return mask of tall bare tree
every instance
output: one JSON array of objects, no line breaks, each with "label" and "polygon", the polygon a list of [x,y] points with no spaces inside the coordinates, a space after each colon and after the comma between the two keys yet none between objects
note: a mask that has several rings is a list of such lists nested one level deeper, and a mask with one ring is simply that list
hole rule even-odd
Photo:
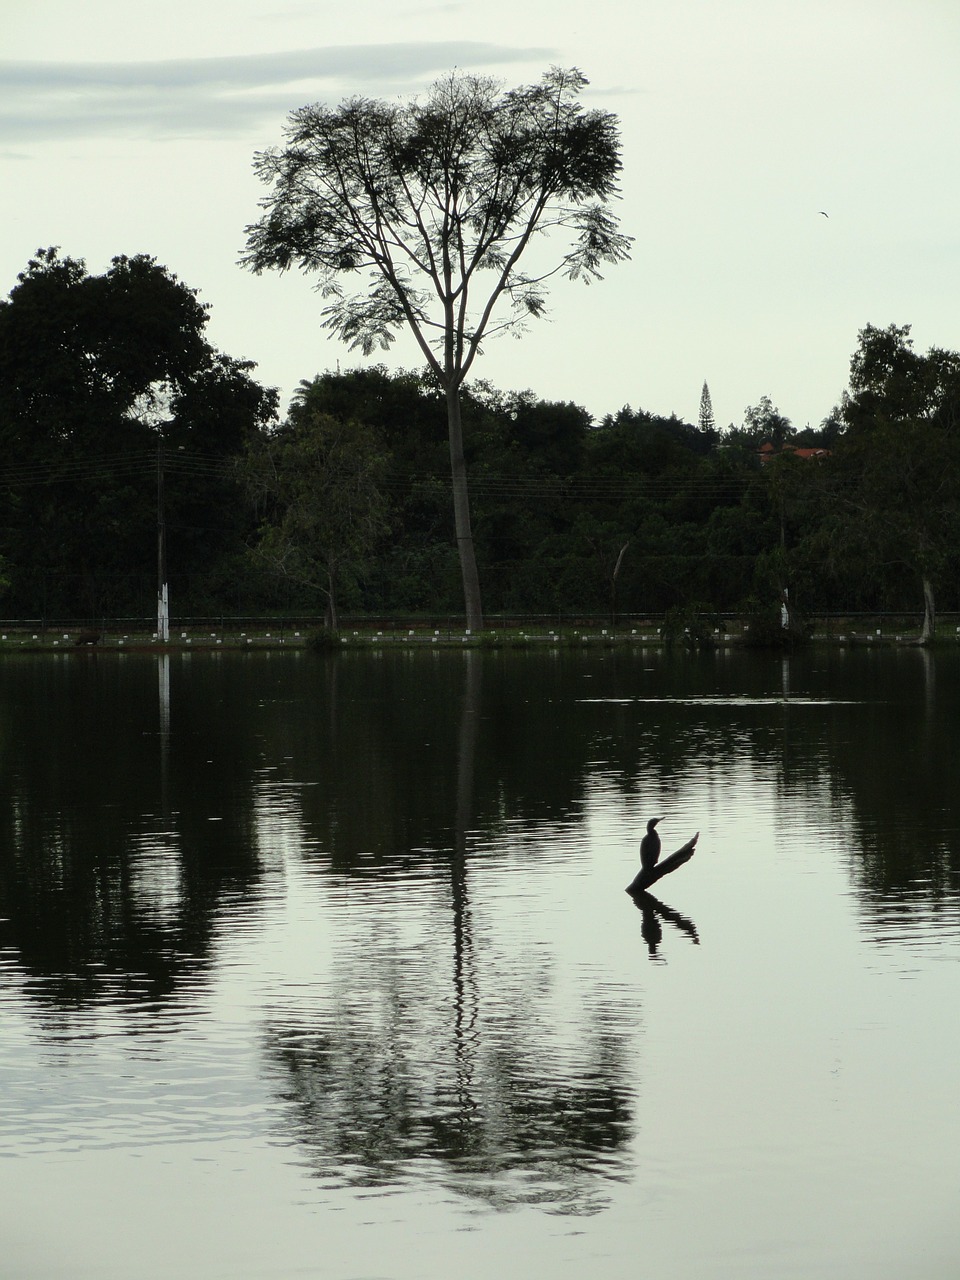
[{"label": "tall bare tree", "polygon": [[[630,241],[609,209],[621,166],[618,124],[613,113],[583,109],[579,97],[588,80],[579,70],[553,68],[536,84],[505,91],[492,79],[453,72],[435,84],[426,99],[394,104],[355,96],[332,108],[316,103],[291,113],[284,146],[257,153],[254,169],[271,190],[261,203],[263,216],[248,228],[243,264],[255,272],[296,266],[319,275],[325,328],[365,355],[390,345],[398,329],[408,327],[446,395],[456,534],[463,580],[467,625],[480,630],[484,622],[471,523],[459,392],[485,337],[516,328],[545,312],[548,280],[558,274],[589,281],[600,277],[600,266],[627,258]],[[564,236],[558,253],[531,248],[536,238],[554,233]],[[519,266],[526,253],[530,269]]]}]

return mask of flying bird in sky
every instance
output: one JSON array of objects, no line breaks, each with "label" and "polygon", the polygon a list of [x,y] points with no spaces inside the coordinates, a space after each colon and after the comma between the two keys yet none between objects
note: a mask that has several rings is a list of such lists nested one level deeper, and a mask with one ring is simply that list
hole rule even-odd
[{"label": "flying bird in sky", "polygon": [[821,210],[820,212],[822,216],[829,218],[829,216],[826,212]]}]

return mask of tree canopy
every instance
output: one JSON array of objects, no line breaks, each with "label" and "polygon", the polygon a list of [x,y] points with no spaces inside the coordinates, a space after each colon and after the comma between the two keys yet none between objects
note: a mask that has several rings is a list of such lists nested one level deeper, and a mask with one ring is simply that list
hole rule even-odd
[{"label": "tree canopy", "polygon": [[104,274],[89,275],[84,262],[51,248],[38,251],[0,307],[0,440],[6,465],[0,473],[0,552],[9,564],[13,607],[93,615],[129,609],[152,581],[156,559],[158,433],[162,433],[177,481],[166,488],[171,563],[198,573],[229,552],[231,522],[219,521],[213,529],[208,513],[213,503],[233,512],[234,523],[244,518],[242,503],[221,465],[249,433],[260,429],[275,416],[276,396],[252,380],[253,365],[218,353],[205,338],[208,310],[193,290],[149,256],[117,256]]},{"label": "tree canopy", "polygon": [[300,383],[285,423],[275,432],[250,438],[241,471],[260,516],[257,537],[250,547],[255,558],[279,576],[323,594],[326,600],[326,624],[335,631],[338,626],[338,590],[341,579],[360,568],[386,530],[386,500],[381,490],[386,459],[377,430],[351,416],[338,419],[318,409],[312,400],[322,400],[322,386],[313,391],[318,381]]},{"label": "tree canopy", "polygon": [[846,429],[836,448],[836,523],[854,538],[868,539],[883,563],[901,564],[921,585],[924,601],[924,638],[932,636],[935,623],[935,588],[944,578],[960,536],[960,354],[932,347],[925,356],[914,351],[909,326],[891,325],[884,329],[868,325],[859,333],[859,345],[851,360],[850,389],[839,411]]}]

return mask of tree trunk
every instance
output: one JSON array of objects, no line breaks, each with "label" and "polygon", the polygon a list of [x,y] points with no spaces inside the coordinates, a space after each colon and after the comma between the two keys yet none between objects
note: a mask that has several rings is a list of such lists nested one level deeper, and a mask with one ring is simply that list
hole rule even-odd
[{"label": "tree trunk", "polygon": [[935,601],[933,585],[930,579],[924,575],[922,581],[924,600],[924,620],[920,640],[923,645],[933,640],[935,630]]},{"label": "tree trunk", "polygon": [[446,395],[456,535],[462,576],[467,627],[475,632],[483,629],[483,621],[479,578],[476,561],[470,515],[459,390],[459,386],[447,385]]},{"label": "tree trunk", "polygon": [[336,591],[336,568],[331,564],[328,568],[328,575],[327,602],[325,614],[325,625],[328,630],[335,631],[339,630]]},{"label": "tree trunk", "polygon": [[632,540],[628,540],[620,549],[612,575],[611,582],[611,625],[616,626],[618,613],[617,604],[617,595],[618,579],[624,558],[626,552],[631,544]]}]

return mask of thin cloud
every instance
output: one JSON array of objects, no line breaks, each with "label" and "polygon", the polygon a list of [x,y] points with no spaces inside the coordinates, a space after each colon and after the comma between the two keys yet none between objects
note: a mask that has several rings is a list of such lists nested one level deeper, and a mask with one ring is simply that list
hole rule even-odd
[{"label": "thin cloud", "polygon": [[450,41],[340,46],[228,57],[135,62],[59,63],[32,61],[0,61],[0,91],[6,102],[0,113],[0,138],[18,142],[124,134],[155,137],[222,136],[240,133],[255,121],[271,118],[307,101],[311,92],[342,94],[362,89],[382,97],[418,88],[424,80],[453,67],[492,66],[514,62],[549,61],[552,51],[545,48],[521,48],[482,42]]}]

